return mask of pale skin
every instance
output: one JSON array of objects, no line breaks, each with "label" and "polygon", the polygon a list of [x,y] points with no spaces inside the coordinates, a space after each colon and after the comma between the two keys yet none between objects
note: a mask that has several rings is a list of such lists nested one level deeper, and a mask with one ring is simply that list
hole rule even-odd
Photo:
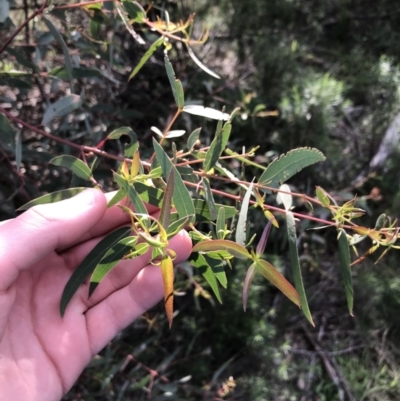
[{"label": "pale skin", "polygon": [[[129,221],[128,216],[117,207],[106,209],[107,199],[99,190],[89,189],[71,199],[52,204],[34,207],[17,218],[4,222],[0,227],[0,400],[33,401],[58,401],[69,390],[92,357],[98,353],[115,335],[163,298],[163,288],[160,267],[149,265],[149,254],[130,261],[122,261],[100,284],[91,298],[87,297],[87,283],[81,286],[68,306],[64,318],[60,317],[59,302],[63,289],[74,269],[105,234]],[[186,232],[182,231],[170,241],[170,246],[177,254],[175,263],[183,262],[191,253],[191,242]]]}]

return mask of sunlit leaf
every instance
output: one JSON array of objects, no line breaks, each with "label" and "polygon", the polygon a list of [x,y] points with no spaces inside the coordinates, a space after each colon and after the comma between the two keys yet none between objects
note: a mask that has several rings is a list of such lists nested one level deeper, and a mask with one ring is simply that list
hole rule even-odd
[{"label": "sunlit leaf", "polygon": [[100,262],[95,268],[92,274],[90,279],[89,292],[89,297],[91,296],[99,284],[104,278],[117,264],[131,249],[135,246],[138,239],[137,237],[127,237],[118,242],[111,247],[106,253],[103,257]]},{"label": "sunlit leaf", "polygon": [[227,121],[230,119],[230,115],[226,113],[224,113],[218,110],[198,105],[188,105],[183,107],[183,111],[190,114],[204,117],[217,120],[222,120]]},{"label": "sunlit leaf", "polygon": [[126,197],[127,195],[126,191],[124,189],[120,188],[115,194],[112,199],[108,202],[107,207],[108,208],[109,208],[115,205]]},{"label": "sunlit leaf", "polygon": [[142,57],[139,62],[130,75],[128,79],[129,80],[131,80],[140,70],[143,66],[154,53],[162,44],[165,38],[161,37],[160,37],[153,43]]},{"label": "sunlit leaf", "polygon": [[[70,83],[71,92],[73,93],[74,91],[73,86],[72,63],[69,54],[69,50],[60,32],[53,24],[50,20],[46,18],[42,15],[41,19],[47,26],[50,32],[54,38],[59,44],[63,52],[65,65]],[[46,125],[46,123],[42,122],[43,125]]]},{"label": "sunlit leaf", "polygon": [[204,65],[197,57],[192,49],[188,44],[187,47],[188,53],[194,62],[205,72],[211,76],[218,79],[221,79],[221,77]]},{"label": "sunlit leaf", "polygon": [[285,210],[289,211],[292,206],[292,204],[293,200],[292,195],[288,194],[291,192],[290,187],[286,184],[284,184],[279,187],[280,192],[281,191],[288,192],[286,193],[278,192],[277,197],[277,203],[279,204],[283,204],[285,209]]},{"label": "sunlit leaf", "polygon": [[277,188],[286,181],[304,168],[321,161],[325,161],[325,157],[319,150],[312,148],[300,148],[289,151],[288,153],[282,155],[277,159],[270,163],[259,179],[259,183],[273,188]]},{"label": "sunlit leaf", "polygon": [[301,268],[299,259],[297,247],[297,239],[295,223],[294,217],[292,212],[288,212],[286,215],[287,229],[289,246],[291,265],[292,274],[296,289],[300,297],[301,303],[301,308],[304,314],[311,324],[314,326],[314,323],[309,308],[305,291],[301,272]]},{"label": "sunlit leaf", "polygon": [[176,168],[172,163],[168,156],[163,149],[153,137],[153,144],[155,151],[157,160],[161,167],[163,172],[164,177],[166,180],[169,176],[171,169],[174,170],[174,178],[175,184],[174,188],[173,199],[174,205],[180,217],[185,217],[189,215],[195,215],[195,210],[192,198],[190,194]]},{"label": "sunlit leaf", "polygon": [[322,206],[326,207],[329,206],[331,202],[329,197],[326,193],[321,187],[317,186],[316,189],[316,194],[319,201],[321,202]]},{"label": "sunlit leaf", "polygon": [[208,262],[202,254],[197,254],[190,258],[190,262],[193,266],[200,270],[201,273],[211,288],[219,302],[222,303],[222,300],[220,292],[218,283],[215,275],[211,267]]},{"label": "sunlit leaf", "polygon": [[245,245],[246,239],[247,223],[247,219],[248,209],[253,187],[253,181],[249,186],[243,198],[243,199],[236,229],[236,234],[235,239],[236,243],[241,245]]},{"label": "sunlit leaf", "polygon": [[135,151],[139,149],[139,143],[136,135],[130,127],[122,127],[113,131],[108,135],[107,139],[118,139],[122,136],[125,135],[129,137],[130,139],[130,143],[125,145],[125,149],[124,153],[125,157],[132,158],[135,153]]},{"label": "sunlit leaf", "polygon": [[256,262],[256,270],[266,278],[270,282],[275,286],[287,297],[295,304],[300,307],[301,303],[299,295],[295,288],[287,281],[285,277],[268,262],[261,259]]},{"label": "sunlit leaf", "polygon": [[146,12],[138,2],[129,0],[122,0],[122,3],[129,16],[129,18],[135,22],[142,23],[145,21],[146,17]]},{"label": "sunlit leaf", "polygon": [[161,263],[161,270],[163,279],[164,287],[164,303],[167,316],[170,328],[172,326],[173,314],[173,300],[174,296],[173,293],[174,289],[173,285],[174,277],[174,271],[172,259],[167,255],[162,258]]},{"label": "sunlit leaf", "polygon": [[[130,200],[131,201],[136,213],[144,215],[148,214],[147,210],[143,202],[133,185],[129,184],[124,178],[116,173],[113,173],[114,179],[120,187],[124,189]],[[150,221],[147,219],[143,219],[143,223],[148,229],[150,225]]]},{"label": "sunlit leaf", "polygon": [[61,316],[64,316],[65,311],[68,304],[80,286],[93,271],[101,260],[111,247],[122,239],[128,237],[131,231],[130,227],[122,227],[109,234],[98,243],[79,265],[73,273],[66,285],[63,291],[60,304],[60,310]]},{"label": "sunlit leaf", "polygon": [[72,94],[63,97],[54,103],[49,105],[46,109],[41,124],[46,126],[55,118],[64,116],[79,108],[82,104],[82,98],[78,95]]},{"label": "sunlit leaf", "polygon": [[127,15],[126,14],[128,13],[124,6],[127,1],[123,3],[117,2],[113,2],[114,6],[115,6],[120,17],[125,26],[128,31],[137,42],[142,45],[145,45],[145,42],[142,37],[138,34],[136,32],[133,28]]},{"label": "sunlit leaf", "polygon": [[170,139],[170,138],[174,138],[183,136],[186,132],[185,130],[172,130],[174,131],[170,131],[166,134],[165,138]]},{"label": "sunlit leaf", "polygon": [[349,312],[353,317],[353,301],[354,297],[350,263],[350,257],[349,244],[347,236],[345,231],[342,228],[339,233],[338,241],[341,271],[343,279],[345,290],[347,302]]},{"label": "sunlit leaf", "polygon": [[49,163],[57,166],[66,168],[73,172],[74,174],[83,179],[88,180],[92,177],[92,172],[90,168],[81,160],[73,156],[67,155],[61,155],[63,156],[58,156],[52,159]]},{"label": "sunlit leaf", "polygon": [[186,227],[187,227],[191,220],[193,220],[194,216],[188,216],[186,217],[180,218],[172,222],[169,226],[167,231],[168,237],[168,239],[172,238],[175,235],[180,231]]},{"label": "sunlit leaf", "polygon": [[86,187],[80,187],[78,188],[72,188],[58,191],[48,194],[44,195],[29,202],[17,209],[17,211],[22,211],[27,210],[32,207],[38,205],[58,202],[62,200],[68,199],[87,189]]},{"label": "sunlit leaf", "polygon": [[235,257],[242,259],[251,259],[251,255],[245,247],[236,243],[232,241],[226,240],[211,240],[207,241],[203,241],[198,243],[193,247],[192,252],[204,252],[213,251],[226,250]]},{"label": "sunlit leaf", "polygon": [[161,207],[162,200],[163,196],[163,191],[153,187],[144,184],[140,182],[135,182],[133,185],[140,197],[143,201],[149,204],[157,207]]},{"label": "sunlit leaf", "polygon": [[247,305],[248,295],[251,284],[256,272],[256,265],[253,263],[247,270],[243,286],[242,298],[243,308],[245,312],[247,308]]},{"label": "sunlit leaf", "polygon": [[167,56],[164,57],[164,58],[166,70],[172,90],[175,101],[175,102],[180,110],[184,105],[184,93],[183,89],[182,84],[180,80],[176,79],[174,70]]}]

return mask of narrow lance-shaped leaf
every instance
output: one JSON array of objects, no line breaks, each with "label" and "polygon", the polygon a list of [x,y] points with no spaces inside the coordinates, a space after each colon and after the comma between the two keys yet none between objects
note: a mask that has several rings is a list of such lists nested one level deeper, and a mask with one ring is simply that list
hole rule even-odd
[{"label": "narrow lance-shaped leaf", "polygon": [[74,91],[73,86],[72,65],[70,57],[68,48],[58,29],[56,29],[52,22],[48,19],[42,16],[42,20],[44,21],[55,40],[58,42],[62,49],[64,57],[65,65],[70,83],[70,87],[72,94]]},{"label": "narrow lance-shaped leaf", "polygon": [[128,0],[122,0],[124,7],[128,14],[130,19],[135,22],[142,23],[145,21],[146,17],[146,13],[142,6],[136,1]]},{"label": "narrow lance-shaped leaf", "polygon": [[301,301],[298,293],[294,287],[287,281],[285,277],[268,262],[264,260],[260,259],[256,262],[256,267],[257,271],[265,277],[269,281],[275,286],[287,297],[295,304],[300,307]]},{"label": "narrow lance-shaped leaf", "polygon": [[226,113],[224,113],[218,110],[211,108],[198,105],[188,105],[183,107],[183,111],[190,114],[204,117],[216,120],[222,120],[227,121],[230,119],[230,115]]},{"label": "narrow lance-shaped leaf", "polygon": [[193,201],[190,194],[176,168],[172,163],[168,156],[164,151],[157,141],[153,137],[153,144],[155,151],[157,160],[161,167],[163,172],[164,178],[167,179],[170,173],[171,169],[174,170],[174,178],[175,184],[174,188],[173,199],[174,205],[180,217],[185,217],[191,215],[195,215],[195,210],[194,206]]},{"label": "narrow lance-shaped leaf", "polygon": [[182,109],[184,105],[184,94],[182,84],[180,80],[176,79],[174,70],[167,56],[164,57],[164,58],[167,75],[169,79],[173,94],[176,103],[179,109]]},{"label": "narrow lance-shaped leaf", "polygon": [[[194,199],[193,202],[195,207],[196,219],[197,222],[206,221],[211,221],[211,215],[207,204],[204,200],[200,199]],[[217,215],[222,207],[225,211],[225,220],[229,219],[233,217],[237,214],[237,210],[233,207],[231,206],[227,206],[220,204],[216,203],[215,205],[217,210]]]},{"label": "narrow lance-shaped leaf", "polygon": [[263,231],[261,238],[257,246],[256,250],[256,254],[259,256],[260,256],[264,253],[268,238],[272,226],[272,222],[273,221],[269,220]]},{"label": "narrow lance-shaped leaf", "polygon": [[83,179],[88,180],[92,177],[92,172],[90,168],[81,160],[73,156],[67,155],[61,155],[63,156],[58,156],[52,159],[49,163],[57,166],[64,167],[68,169],[74,173],[74,174]]},{"label": "narrow lance-shaped leaf", "polygon": [[46,126],[55,118],[64,116],[70,113],[78,108],[82,105],[82,98],[78,95],[72,94],[63,97],[54,103],[49,105],[44,113],[43,118],[41,124]]},{"label": "narrow lance-shaped leaf", "polygon": [[114,244],[120,241],[120,240],[129,236],[131,231],[130,227],[122,227],[109,234],[99,242],[80,264],[73,273],[66,285],[63,292],[60,304],[60,312],[62,317],[63,317],[68,304],[80,286],[93,271],[106,253]]},{"label": "narrow lance-shaped leaf", "polygon": [[195,144],[198,139],[202,128],[201,127],[196,129],[189,135],[189,137],[187,143],[187,147],[189,151],[192,150]]},{"label": "narrow lance-shaped leaf", "polygon": [[303,282],[297,248],[297,240],[295,222],[294,217],[292,212],[288,212],[286,215],[287,229],[289,245],[290,256],[291,262],[291,268],[296,290],[299,294],[301,302],[301,308],[304,314],[311,324],[314,326],[314,324],[308,304]]},{"label": "narrow lance-shaped leaf", "polygon": [[89,297],[91,296],[99,284],[104,278],[117,264],[131,249],[135,246],[138,239],[137,237],[127,237],[118,242],[111,247],[104,256],[99,263],[95,268],[92,274],[90,279],[89,292]]},{"label": "narrow lance-shaped leaf", "polygon": [[220,208],[218,212],[218,215],[216,225],[216,234],[218,239],[222,239],[224,238],[225,224],[225,210],[224,208]]},{"label": "narrow lance-shaped leaf", "polygon": [[146,52],[142,57],[139,62],[130,75],[128,79],[129,80],[131,80],[140,70],[143,66],[154,53],[162,44],[165,38],[161,37],[155,41]]},{"label": "narrow lance-shaped leaf", "polygon": [[205,72],[211,76],[215,78],[220,79],[220,76],[211,70],[200,61],[195,54],[191,47],[187,44],[186,44],[188,52],[188,53],[194,62]]},{"label": "narrow lance-shaped leaf", "polygon": [[[211,144],[209,149],[206,154],[205,160],[203,166],[204,171],[208,172],[212,168],[213,168],[218,161],[221,155],[225,148],[229,138],[231,130],[231,125],[228,121],[221,130],[217,129],[216,135]],[[221,119],[219,123],[222,121]]]},{"label": "narrow lance-shaped leaf", "polygon": [[282,155],[271,163],[263,173],[259,179],[259,183],[273,188],[277,188],[282,184],[301,170],[306,167],[321,161],[325,161],[325,157],[319,150],[312,148],[299,148],[290,151],[287,153]]},{"label": "narrow lance-shaped leaf", "polygon": [[174,293],[173,295],[174,289],[173,285],[174,277],[174,271],[172,259],[167,255],[162,258],[161,263],[161,270],[163,279],[164,289],[164,303],[167,316],[170,328],[172,326],[173,314],[173,305]]},{"label": "narrow lance-shaped leaf", "polygon": [[171,168],[170,173],[167,182],[166,190],[164,193],[159,219],[160,222],[162,226],[166,229],[168,229],[170,224],[170,219],[172,202],[172,198],[174,190],[174,170],[172,169]]},{"label": "narrow lance-shaped leaf", "polygon": [[277,203],[279,204],[283,204],[286,211],[289,211],[292,206],[293,200],[292,195],[290,195],[291,191],[289,186],[286,184],[284,184],[279,187],[279,191],[283,191],[285,192],[278,192],[277,197]]},{"label": "narrow lance-shaped leaf", "polygon": [[209,208],[211,220],[215,221],[217,217],[216,212],[215,202],[213,196],[209,180],[205,177],[202,180],[204,191],[205,199]]},{"label": "narrow lance-shaped leaf", "polygon": [[58,191],[48,194],[44,195],[29,202],[20,207],[17,211],[22,211],[27,210],[32,207],[38,205],[58,202],[62,200],[68,199],[87,189],[86,187],[78,187],[76,188],[72,188]]},{"label": "narrow lance-shaped leaf", "polygon": [[120,188],[115,194],[112,199],[108,202],[107,207],[108,208],[109,208],[115,205],[126,197],[127,195],[126,191],[122,188]]},{"label": "narrow lance-shaped leaf", "polygon": [[[128,182],[121,176],[116,173],[113,173],[114,179],[117,183],[127,194],[134,208],[136,213],[143,215],[147,215],[148,213],[146,208],[143,202],[133,186]],[[147,228],[150,226],[150,221],[147,219],[143,219],[143,222]]]},{"label": "narrow lance-shaped leaf", "polygon": [[153,187],[147,185],[140,182],[134,182],[133,186],[143,201],[149,204],[157,207],[161,207],[161,205],[163,197],[163,191]]},{"label": "narrow lance-shaped leaf", "polygon": [[252,192],[253,186],[253,181],[249,186],[243,198],[241,209],[239,215],[238,221],[236,229],[236,235],[235,239],[238,244],[243,245],[245,244],[246,240],[247,217],[249,203]]},{"label": "narrow lance-shaped leaf", "polygon": [[251,255],[245,247],[236,243],[232,241],[226,240],[212,240],[208,241],[203,241],[198,243],[193,247],[192,252],[206,252],[213,251],[226,250],[235,257],[242,259],[251,259]]},{"label": "narrow lance-shaped leaf", "polygon": [[342,228],[339,233],[338,241],[341,271],[343,279],[345,290],[348,307],[349,312],[352,317],[353,315],[353,289],[351,273],[350,260],[349,244],[346,233]]},{"label": "narrow lance-shaped leaf", "polygon": [[256,266],[254,262],[248,269],[246,273],[245,280],[243,286],[242,298],[243,308],[245,312],[247,308],[247,304],[249,289],[256,272]]},{"label": "narrow lance-shaped leaf", "polygon": [[201,273],[211,288],[219,302],[222,303],[222,300],[217,280],[213,271],[211,267],[205,258],[202,254],[198,254],[194,256],[190,259],[191,265],[199,269]]},{"label": "narrow lance-shaped leaf", "polygon": [[131,158],[139,148],[139,143],[136,135],[132,130],[130,127],[122,127],[113,131],[108,135],[107,139],[118,139],[123,135],[127,135],[130,139],[130,143],[125,145],[125,149],[124,153],[125,157]]}]

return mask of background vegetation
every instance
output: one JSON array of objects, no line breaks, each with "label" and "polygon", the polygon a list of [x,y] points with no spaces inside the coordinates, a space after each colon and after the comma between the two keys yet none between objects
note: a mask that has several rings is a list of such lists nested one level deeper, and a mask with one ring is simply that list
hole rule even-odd
[{"label": "background vegetation", "polygon": [[[391,156],[378,163],[371,163],[386,133],[400,110],[400,8],[396,1],[341,0],[320,2],[313,0],[243,0],[155,1],[149,13],[153,21],[167,9],[171,21],[186,20],[191,12],[197,12],[194,33],[199,37],[204,23],[211,28],[207,44],[193,48],[202,62],[223,77],[219,81],[198,68],[178,42],[169,53],[176,72],[184,84],[186,99],[219,109],[241,107],[231,138],[230,148],[260,146],[257,161],[265,164],[283,152],[298,146],[314,146],[324,152],[328,160],[291,181],[292,188],[313,196],[315,185],[320,185],[341,201],[358,196],[359,204],[369,212],[362,223],[372,226],[380,212],[397,217],[399,193],[397,139],[390,143]],[[355,317],[349,317],[339,272],[333,231],[313,231],[310,223],[302,222],[299,244],[303,271],[316,329],[312,329],[295,308],[263,280],[252,286],[247,313],[243,313],[240,295],[245,269],[240,263],[229,273],[229,289],[223,293],[223,305],[219,305],[209,295],[207,286],[199,275],[191,277],[189,267],[182,264],[176,287],[178,294],[175,307],[178,312],[170,331],[161,305],[125,330],[94,360],[64,400],[280,400],[400,400],[399,328],[400,284],[398,257],[394,252],[374,266],[372,257],[354,267]],[[128,82],[129,74],[156,37],[153,31],[138,31],[147,45],[140,45],[113,16],[112,3],[104,3],[104,13],[82,8],[61,8],[57,1],[50,19],[67,44],[74,67],[74,93],[84,93],[84,102],[80,110],[51,124],[51,134],[80,144],[97,143],[116,127],[131,126],[140,140],[142,156],[151,152],[151,126],[165,127],[173,114],[173,98],[164,68],[162,51],[156,52],[135,78]],[[71,84],[66,73],[63,48],[47,24],[34,18],[0,56],[0,108],[18,113],[18,117],[32,126],[9,131],[0,118],[0,211],[2,219],[14,217],[18,207],[40,194],[66,188],[72,183],[70,174],[46,163],[57,154],[75,154],[74,149],[35,133],[47,105],[69,92]],[[0,45],[41,3],[0,0],[0,17],[10,4],[10,15],[0,23]],[[286,271],[289,263],[285,235],[275,229],[267,250],[275,265]],[[102,160],[96,179],[111,189],[111,169],[118,165],[112,160]],[[176,127],[190,131],[201,123],[194,118],[181,118]],[[105,151],[122,155],[123,143],[108,141]],[[216,126],[202,122],[204,136],[211,138]],[[260,232],[259,217],[254,211],[253,230]]]}]

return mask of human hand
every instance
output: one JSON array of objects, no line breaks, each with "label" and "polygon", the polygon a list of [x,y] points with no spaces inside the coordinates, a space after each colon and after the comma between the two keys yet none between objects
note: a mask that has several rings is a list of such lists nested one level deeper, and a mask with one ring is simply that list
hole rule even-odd
[{"label": "human hand", "polygon": [[[87,296],[88,289],[86,284],[81,287],[70,302],[64,317],[60,317],[59,304],[63,289],[73,271],[89,252],[106,233],[129,221],[129,216],[117,207],[106,209],[107,199],[99,190],[89,189],[71,199],[52,204],[33,207],[15,219],[4,222],[0,227],[0,400],[33,401],[51,401],[60,400],[73,384],[92,357],[97,353],[120,331],[163,298],[163,285],[160,267],[149,265],[149,253],[133,260],[122,261],[105,278],[89,300]],[[178,263],[188,258],[191,250],[191,242],[186,232],[182,231],[170,241],[170,247],[178,254],[174,262]]]}]

